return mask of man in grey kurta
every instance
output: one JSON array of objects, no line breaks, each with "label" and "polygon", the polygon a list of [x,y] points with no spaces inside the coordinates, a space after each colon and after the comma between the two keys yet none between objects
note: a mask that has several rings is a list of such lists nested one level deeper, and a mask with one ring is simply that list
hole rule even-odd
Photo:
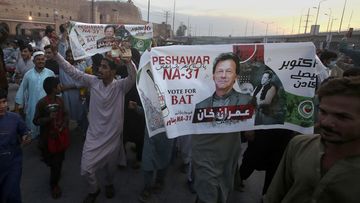
[{"label": "man in grey kurta", "polygon": [[[216,203],[226,203],[227,197],[233,186],[234,179],[238,161],[241,151],[241,147],[240,132],[232,132],[234,133],[211,134],[192,135],[192,159],[194,168],[195,182],[194,186],[197,193],[197,202]],[[236,92],[233,87],[240,71],[239,63],[239,59],[234,53],[226,53],[218,56],[214,62],[213,73],[213,77],[216,89],[213,95],[196,105],[196,108],[203,108],[220,107],[244,105],[250,104],[251,100],[250,96]],[[226,124],[215,120],[211,124],[218,125]]]},{"label": "man in grey kurta", "polygon": [[[78,81],[83,83],[90,91],[89,124],[83,149],[81,164],[81,175],[86,177],[90,187],[89,193],[84,202],[94,202],[100,191],[95,173],[99,168],[105,167],[106,171],[106,185],[105,190],[107,198],[112,198],[114,191],[112,183],[113,174],[115,171],[116,159],[119,154],[119,150],[123,150],[123,146],[121,136],[123,128],[124,96],[130,89],[135,82],[136,71],[130,59],[125,59],[128,75],[126,78],[115,80],[115,76],[117,65],[112,61],[108,59],[103,59],[100,67],[98,76],[90,75],[80,71],[70,64],[58,53],[55,59],[69,76]],[[57,52],[54,47],[53,51]]]},{"label": "man in grey kurta", "polygon": [[360,77],[350,77],[329,80],[322,85],[318,91],[319,101],[319,116],[318,123],[320,131],[320,135],[301,135],[295,137],[290,141],[264,199],[264,203],[302,203],[306,202],[327,203],[337,203],[341,202],[352,203],[356,203],[360,202],[360,96]]}]

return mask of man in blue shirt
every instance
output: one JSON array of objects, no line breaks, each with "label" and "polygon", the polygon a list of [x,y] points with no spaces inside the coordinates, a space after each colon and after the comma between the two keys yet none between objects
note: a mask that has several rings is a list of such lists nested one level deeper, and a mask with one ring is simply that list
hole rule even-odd
[{"label": "man in blue shirt", "polygon": [[18,203],[21,202],[20,184],[22,169],[22,155],[21,144],[26,144],[31,141],[28,131],[24,122],[18,114],[7,111],[7,93],[4,89],[0,89],[0,202]]}]

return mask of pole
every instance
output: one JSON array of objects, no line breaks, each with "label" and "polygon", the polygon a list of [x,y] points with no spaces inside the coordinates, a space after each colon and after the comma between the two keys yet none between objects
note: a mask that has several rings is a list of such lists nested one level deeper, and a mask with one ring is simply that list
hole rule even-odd
[{"label": "pole", "polygon": [[253,20],[252,27],[252,36],[254,36],[254,26],[255,22]]},{"label": "pole", "polygon": [[329,8],[330,12],[328,15],[329,17],[327,27],[327,32],[329,32],[329,26],[332,15],[332,12],[331,8]]},{"label": "pole", "polygon": [[327,0],[320,0],[317,8],[317,13],[316,18],[315,25],[317,25],[319,12],[320,8],[320,4],[325,1]]},{"label": "pole", "polygon": [[248,24],[248,20],[246,21],[245,32],[245,38],[247,36],[247,32]]},{"label": "pole", "polygon": [[150,0],[148,0],[148,6],[147,17],[147,21],[149,24],[150,10]]},{"label": "pole", "polygon": [[345,9],[347,1],[348,0],[345,0],[343,9],[342,14],[342,16],[340,22],[339,28],[339,32],[341,32],[341,28],[343,20]]},{"label": "pole", "polygon": [[328,32],[332,32],[332,28],[334,20],[338,20],[336,18],[332,18],[331,24],[330,27],[330,31]]},{"label": "pole", "polygon": [[302,13],[301,13],[299,25],[298,32],[299,35],[300,33],[301,26],[302,20]]},{"label": "pole", "polygon": [[310,7],[308,10],[306,22],[304,35],[305,34],[307,33],[307,28],[309,20],[307,19],[309,19]]},{"label": "pole", "polygon": [[261,22],[265,24],[266,24],[266,30],[265,34],[264,43],[267,43],[267,39],[268,29],[269,24],[272,24],[273,22],[268,23],[266,22]]},{"label": "pole", "polygon": [[174,25],[175,21],[175,12],[176,0],[174,0],[173,14],[173,21],[172,22],[173,32],[175,35],[175,29]]},{"label": "pole", "polygon": [[352,11],[349,19],[348,28],[349,30],[350,28],[350,24],[352,19],[353,11],[352,9]]}]

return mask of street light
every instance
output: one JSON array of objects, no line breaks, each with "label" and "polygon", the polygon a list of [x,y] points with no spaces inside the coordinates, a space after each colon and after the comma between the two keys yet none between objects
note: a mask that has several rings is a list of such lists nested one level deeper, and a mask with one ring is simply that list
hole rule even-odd
[{"label": "street light", "polygon": [[333,24],[334,21],[338,19],[336,18],[332,18],[331,24],[330,27],[330,32],[332,32],[332,28]]},{"label": "street light", "polygon": [[342,15],[339,27],[339,33],[341,30],[341,28],[343,20],[345,9],[347,1],[348,0],[345,0],[344,3],[343,12],[342,10]]},{"label": "street light", "polygon": [[328,19],[327,29],[327,32],[329,32],[329,26],[332,15],[332,11],[330,7],[329,10],[330,12],[329,13],[325,13],[325,16],[326,14],[329,18]]},{"label": "street light", "polygon": [[262,21],[262,23],[266,24],[266,31],[265,36],[264,43],[267,43],[267,38],[268,28],[269,24],[273,24],[275,22],[266,22]]},{"label": "street light", "polygon": [[54,11],[54,23],[55,29],[56,31],[58,26],[57,25],[57,21],[59,13],[55,8]]},{"label": "street light", "polygon": [[148,0],[148,8],[147,17],[147,21],[149,24],[149,20],[150,12],[149,14],[150,10],[150,0]]},{"label": "street light", "polygon": [[31,20],[33,19],[31,15],[29,15],[28,18],[28,20],[32,21]]},{"label": "street light", "polygon": [[317,25],[318,17],[320,8],[320,4],[325,1],[327,0],[323,0],[319,1],[319,3],[317,9],[317,13],[316,17],[315,26]]}]

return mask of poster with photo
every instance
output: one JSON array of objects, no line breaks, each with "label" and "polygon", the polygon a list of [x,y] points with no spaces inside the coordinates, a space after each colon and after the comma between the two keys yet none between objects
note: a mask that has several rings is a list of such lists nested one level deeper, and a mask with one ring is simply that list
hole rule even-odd
[{"label": "poster with photo", "polygon": [[116,24],[92,24],[70,21],[68,28],[70,46],[72,50],[75,61],[84,58],[89,57],[97,53],[103,53],[111,50],[112,46],[121,44],[124,41],[130,42],[131,46],[136,49],[141,53],[151,46],[153,34],[152,24],[138,25]]},{"label": "poster with photo", "polygon": [[314,125],[314,104],[313,100],[317,83],[317,69],[321,69],[323,65],[315,58],[315,46],[311,43],[279,43],[275,44],[244,44],[177,46],[157,47],[143,54],[137,76],[137,86],[144,107],[148,130],[151,136],[163,131],[167,132],[168,137],[172,138],[184,135],[222,133],[261,129],[281,128],[294,130],[300,133],[312,133]]}]

